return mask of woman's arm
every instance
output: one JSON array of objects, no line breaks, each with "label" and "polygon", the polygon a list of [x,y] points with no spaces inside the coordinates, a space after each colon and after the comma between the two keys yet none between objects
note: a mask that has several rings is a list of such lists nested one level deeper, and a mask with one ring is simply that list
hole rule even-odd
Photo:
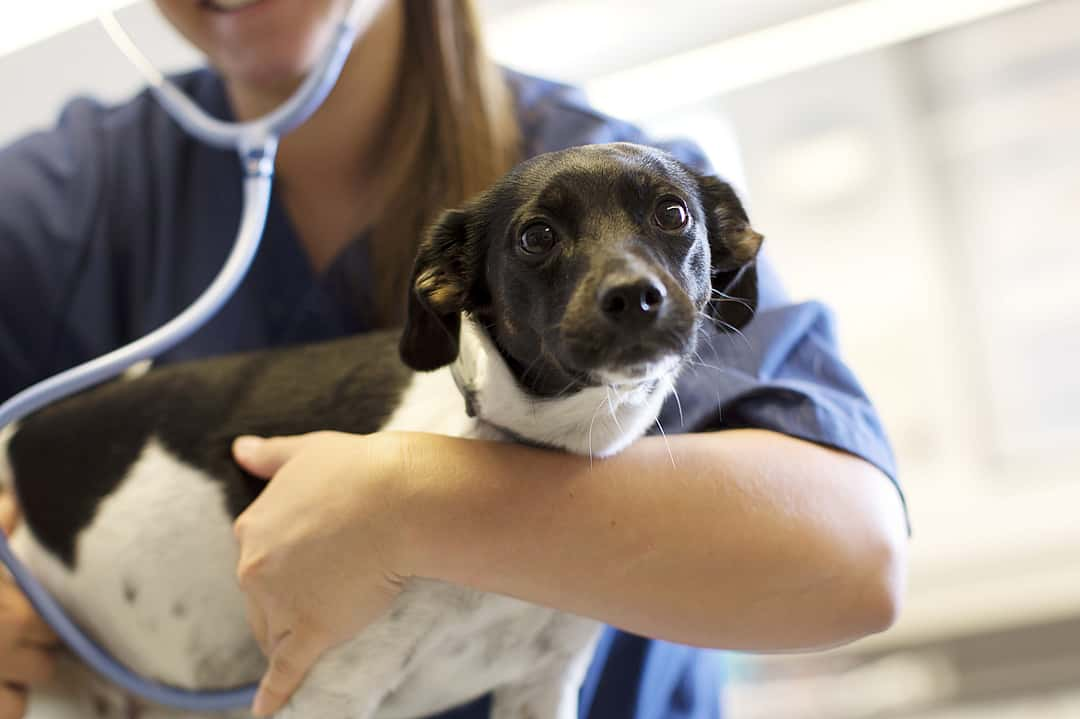
[{"label": "woman's arm", "polygon": [[416,444],[409,474],[412,495],[404,512],[411,535],[405,555],[408,572],[516,597],[598,619],[635,633],[682,643],[754,651],[809,649],[839,644],[887,628],[897,615],[904,584],[906,529],[898,492],[881,472],[861,459],[769,431],[740,430],[642,439],[617,457],[591,463],[588,458],[491,442],[472,442],[432,436]]},{"label": "woman's arm", "polygon": [[373,621],[391,602],[404,576],[430,577],[516,597],[598,619],[633,632],[684,643],[758,651],[790,650],[835,645],[886,628],[896,616],[904,583],[906,531],[898,494],[886,477],[861,459],[768,431],[737,430],[641,440],[619,455],[604,461],[514,445],[404,432],[362,436],[322,433],[237,445],[236,456],[252,473],[275,479],[236,523],[241,546],[240,581],[248,595],[253,628],[271,659],[257,713],[265,714],[282,705],[320,654]]}]

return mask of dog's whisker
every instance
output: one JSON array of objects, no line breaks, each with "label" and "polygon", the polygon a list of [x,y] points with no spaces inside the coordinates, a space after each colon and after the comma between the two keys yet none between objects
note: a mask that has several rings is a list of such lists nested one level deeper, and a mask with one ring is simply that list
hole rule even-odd
[{"label": "dog's whisker", "polygon": [[612,419],[620,432],[625,432],[619,420],[616,405],[611,400],[611,395],[614,395],[619,405],[621,405],[623,401],[619,393],[617,388],[611,385],[605,385],[605,392],[608,398],[608,405]]},{"label": "dog's whisker", "polygon": [[[527,376],[530,371],[531,371],[538,366],[544,357],[544,351],[538,354],[536,358],[528,365],[523,373],[523,376]],[[541,340],[541,346],[543,349],[543,340]]]},{"label": "dog's whisker", "polygon": [[655,422],[664,440],[667,451],[673,468],[678,468],[667,436],[659,417],[657,417]]},{"label": "dog's whisker", "polygon": [[[699,350],[695,348],[693,355],[690,361],[692,366],[699,366],[717,370],[721,370],[721,367],[707,363]],[[712,350],[715,358],[720,361],[716,350],[712,343],[712,339],[703,328],[702,333],[706,340],[705,344]]]},{"label": "dog's whisker", "polygon": [[710,332],[706,326],[702,326],[701,330],[705,345],[710,349],[716,362],[723,362],[718,350],[716,348],[715,343],[716,333]]},{"label": "dog's whisker", "polygon": [[713,289],[712,293],[715,297],[709,302],[730,302],[738,304],[753,312],[756,309],[750,303],[743,299],[732,296],[717,290]]},{"label": "dog's whisker", "polygon": [[568,395],[571,390],[578,384],[578,380],[572,378],[567,384],[554,395],[555,399],[561,398]]},{"label": "dog's whisker", "polygon": [[692,361],[692,366],[721,371],[724,369],[723,366],[707,362],[702,357]]},{"label": "dog's whisker", "polygon": [[716,317],[711,317],[704,311],[698,311],[698,315],[718,324],[727,330],[729,335],[738,335],[746,344],[748,348],[753,347],[743,332],[733,325]]},{"label": "dog's whisker", "polygon": [[733,325],[722,320],[715,319],[716,322],[729,331],[729,334],[736,335],[743,340],[746,345],[747,349],[753,350],[753,345],[741,330]]},{"label": "dog's whisker", "polygon": [[589,425],[587,442],[590,466],[590,470],[592,469],[594,456],[593,443],[593,429],[597,416],[604,405],[606,403],[610,404],[610,398],[605,395],[605,399],[599,403],[592,414]]},{"label": "dog's whisker", "polygon": [[727,371],[727,369],[721,366],[711,364],[700,361],[698,362],[692,362],[690,366],[696,367],[700,367],[716,371],[723,372]]},{"label": "dog's whisker", "polygon": [[540,340],[540,350],[535,358],[528,366],[522,374],[522,380],[527,385],[529,372],[535,369],[539,370],[542,369],[541,362],[545,357],[553,357],[546,347],[546,335],[542,332],[539,336]]},{"label": "dog's whisker", "polygon": [[530,364],[522,373],[522,383],[528,385],[530,372],[535,370],[539,371],[539,366],[542,356],[540,356],[532,362]]},{"label": "dog's whisker", "polygon": [[719,371],[726,371],[726,368],[706,362],[699,351],[695,350],[690,358],[688,358],[688,364],[692,367],[702,367]]}]

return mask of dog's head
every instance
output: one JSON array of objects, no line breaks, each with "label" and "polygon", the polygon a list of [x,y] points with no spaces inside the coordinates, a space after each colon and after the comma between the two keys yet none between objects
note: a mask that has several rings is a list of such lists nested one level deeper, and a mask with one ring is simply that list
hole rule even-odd
[{"label": "dog's head", "polygon": [[710,322],[724,330],[736,330],[750,321],[756,305],[755,258],[763,238],[751,228],[746,214],[732,187],[714,177],[697,174],[667,154],[648,147],[621,143],[586,146],[545,154],[523,163],[463,208],[446,212],[420,247],[413,272],[406,327],[401,342],[402,359],[415,370],[430,370],[449,364],[458,356],[461,313],[467,313],[485,328],[523,388],[538,396],[551,396],[575,387],[641,384],[676,371],[693,352],[702,323]]}]

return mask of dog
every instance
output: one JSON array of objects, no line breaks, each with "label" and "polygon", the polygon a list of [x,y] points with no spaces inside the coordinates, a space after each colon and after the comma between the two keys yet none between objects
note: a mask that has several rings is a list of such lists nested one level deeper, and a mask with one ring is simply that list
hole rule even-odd
[{"label": "dog", "polygon": [[[752,318],[756,304],[755,258],[762,242],[731,186],[714,177],[701,175],[656,148],[620,143],[574,148],[532,157],[460,209],[445,211],[421,244],[413,267],[405,327],[314,345],[228,356],[158,368],[94,388],[42,410],[5,431],[0,447],[0,476],[15,489],[25,520],[14,538],[17,553],[73,616],[117,658],[146,677],[189,689],[225,688],[256,681],[266,663],[247,626],[244,602],[235,581],[238,555],[231,524],[265,484],[247,475],[231,460],[230,443],[238,434],[287,435],[330,429],[354,433],[405,430],[520,442],[602,458],[618,452],[650,429],[708,325],[734,332]],[[402,719],[430,715],[493,691],[493,717],[576,718],[577,694],[601,626],[596,621],[427,579],[410,580],[385,616],[321,659],[279,717]],[[78,706],[72,716],[118,716],[119,695],[89,680],[78,690],[72,681],[56,690]],[[180,714],[154,708],[155,717]]]}]

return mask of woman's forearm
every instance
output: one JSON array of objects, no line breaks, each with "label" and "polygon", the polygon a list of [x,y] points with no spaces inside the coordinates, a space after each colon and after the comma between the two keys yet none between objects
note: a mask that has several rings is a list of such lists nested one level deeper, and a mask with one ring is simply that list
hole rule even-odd
[{"label": "woman's forearm", "polygon": [[895,617],[904,585],[906,530],[897,492],[882,473],[861,459],[772,432],[737,430],[717,433],[644,438],[616,457],[600,460],[507,444],[438,437],[404,446],[421,447],[409,460],[409,570],[416,574],[512,596],[603,621],[629,631],[683,643],[752,651],[783,651],[836,645],[886,628]]}]

